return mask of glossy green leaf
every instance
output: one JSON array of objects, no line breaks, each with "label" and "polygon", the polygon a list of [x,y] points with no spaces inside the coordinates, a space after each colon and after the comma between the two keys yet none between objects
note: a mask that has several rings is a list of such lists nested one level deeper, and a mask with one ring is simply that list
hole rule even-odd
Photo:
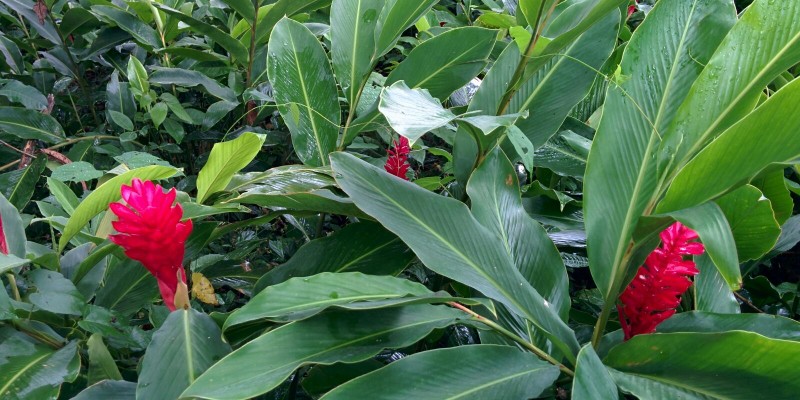
[{"label": "glossy green leaf", "polygon": [[430,10],[432,6],[436,4],[438,0],[386,0],[386,4],[383,9],[378,19],[375,31],[375,42],[376,50],[372,60],[376,60],[390,51],[405,30],[415,24],[417,20]]},{"label": "glossy green leaf", "polygon": [[60,124],[51,116],[43,114],[38,110],[34,110],[16,107],[9,107],[0,107],[0,130],[17,137],[21,139],[30,139],[41,140],[50,143],[59,143],[65,139],[64,131]]},{"label": "glossy green leaf", "polygon": [[[366,360],[386,348],[401,348],[412,344],[428,335],[432,330],[446,327],[457,322],[459,318],[466,316],[463,312],[444,306],[416,305],[404,307],[356,312],[336,311],[319,315],[313,318],[291,323],[266,333],[235,351],[213,366],[201,376],[181,396],[206,399],[228,399],[235,400],[257,396],[274,388],[282,382],[298,367],[310,364],[331,364],[337,362],[351,363]],[[249,368],[241,368],[245,364]]]},{"label": "glossy green leaf", "polygon": [[[128,84],[119,82],[119,74],[116,69],[112,74],[106,86],[106,93],[107,105],[106,109],[109,122],[113,122],[117,126],[125,129],[132,128],[132,123],[131,119],[135,117],[136,107],[134,96]],[[128,125],[124,127],[117,120]],[[125,120],[120,116],[124,116],[128,120]],[[117,112],[117,114],[112,113],[111,111]]]},{"label": "glossy green leaf", "polygon": [[185,70],[186,69],[158,67],[150,76],[150,82],[163,85],[175,85],[187,87],[193,87],[199,85],[203,86],[209,94],[226,101],[233,102],[238,102],[236,95],[232,89],[221,85],[216,81],[197,71]]},{"label": "glossy green leaf", "polygon": [[379,110],[384,116],[395,131],[409,139],[412,143],[416,141],[427,132],[446,125],[453,121],[457,117],[450,110],[442,107],[440,101],[432,97],[427,89],[411,89],[401,80],[384,89],[380,98]]},{"label": "glossy green leaf", "polygon": [[760,190],[765,197],[769,199],[776,221],[781,225],[785,224],[788,219],[792,216],[794,207],[794,201],[788,188],[786,182],[784,175],[784,170],[779,168],[772,171],[766,171],[751,181],[751,184]]},{"label": "glossy green leaf", "polygon": [[462,27],[452,29],[425,41],[416,46],[408,55],[388,76],[386,80],[386,86],[402,80],[410,87],[418,87],[427,89],[434,98],[445,99],[456,90],[462,87],[481,72],[486,65],[490,54],[495,44],[498,31],[476,27]]},{"label": "glossy green leaf", "polygon": [[609,372],[598,356],[594,349],[591,345],[586,345],[581,350],[579,354],[575,370],[575,375],[572,386],[572,399],[577,400],[582,400],[605,399],[611,400],[619,398],[617,387],[612,378]]},{"label": "glossy green leaf", "polygon": [[774,217],[770,201],[756,188],[749,185],[745,185],[721,197],[715,201],[722,210],[732,229],[733,236],[736,242],[736,248],[738,256],[740,262],[756,259],[764,255],[774,247],[781,233],[781,229]]},{"label": "glossy green leaf", "polygon": [[740,312],[740,307],[730,287],[724,279],[708,255],[705,254],[695,258],[696,266],[700,273],[694,277],[694,292],[695,310],[699,311],[734,314]]},{"label": "glossy green leaf", "polygon": [[67,36],[74,33],[83,34],[101,25],[100,21],[87,9],[80,7],[74,7],[68,9],[64,12],[63,17],[59,25],[59,29],[62,35]]},{"label": "glossy green leaf", "polygon": [[291,17],[297,14],[307,12],[325,7],[331,4],[331,0],[277,0],[272,6],[263,18],[259,18],[257,25],[257,38],[256,43],[261,44],[267,41],[277,23],[286,16]]},{"label": "glossy green leaf", "polygon": [[375,28],[378,17],[384,5],[384,0],[334,0],[331,7],[331,56],[336,77],[344,92],[351,109],[355,108],[366,80],[372,69],[372,57],[375,50]]},{"label": "glossy green leaf", "polygon": [[254,291],[258,292],[269,286],[283,282],[292,277],[302,277],[324,272],[360,272],[373,275],[395,275],[402,270],[414,259],[414,255],[399,238],[378,224],[363,221],[359,223],[351,224],[328,236],[314,240],[304,245],[285,263],[270,270],[256,283]]},{"label": "glossy green leaf", "polygon": [[522,13],[529,26],[534,27],[540,22],[542,16],[546,16],[553,4],[553,0],[520,0],[518,3],[518,12]]},{"label": "glossy green leaf", "polygon": [[122,377],[108,349],[103,342],[103,337],[99,334],[92,334],[87,342],[87,350],[89,359],[89,363],[87,375],[87,385],[92,385],[103,380],[122,380]]},{"label": "glossy green leaf", "polygon": [[268,75],[274,89],[279,111],[291,133],[293,147],[299,158],[306,164],[314,166],[327,165],[329,153],[335,149],[338,138],[341,115],[336,87],[329,60],[321,44],[309,29],[295,21],[285,18],[276,25],[269,42],[269,55],[267,61]]},{"label": "glossy green leaf", "polygon": [[[729,33],[692,87],[685,101],[677,111],[671,125],[661,130],[664,140],[661,146],[659,156],[661,166],[659,170],[668,176],[675,176],[684,165],[710,142],[755,108],[763,89],[777,76],[800,61],[800,3],[765,0],[755,0],[743,13],[739,21]],[[757,138],[754,143],[759,143],[761,139],[777,137],[767,123],[760,122],[756,132],[751,132],[753,138]],[[738,141],[740,150],[747,156],[760,154],[748,142]],[[762,122],[774,117],[778,129],[786,122],[796,122],[797,118],[785,118],[777,116],[762,117]],[[745,172],[747,167],[735,164],[735,170]],[[703,197],[710,190],[702,190],[697,194]],[[671,207],[681,206],[688,207],[688,201]],[[695,181],[701,188],[707,184]],[[770,135],[757,134],[768,131]],[[725,171],[721,164],[718,171]],[[793,104],[798,101],[786,99]],[[686,186],[681,183],[680,190]]]},{"label": "glossy green leaf", "polygon": [[104,380],[86,388],[71,400],[106,400],[112,398],[116,400],[135,400],[136,383],[134,382]]},{"label": "glossy green leaf", "polygon": [[36,292],[29,295],[29,299],[30,303],[43,310],[59,314],[82,315],[85,307],[85,300],[73,283],[62,275],[56,272],[43,269],[38,269],[29,272],[26,277],[28,284],[36,288]]},{"label": "glossy green leaf", "polygon": [[471,211],[475,218],[485,227],[501,239],[506,251],[511,257],[517,269],[540,295],[545,298],[561,317],[566,321],[570,306],[568,277],[560,254],[542,226],[528,215],[522,204],[517,176],[512,164],[499,147],[495,147],[486,157],[470,179],[466,189],[472,203]]},{"label": "glossy green leaf", "polygon": [[741,286],[742,280],[736,248],[736,244],[729,223],[721,209],[713,203],[707,203],[703,205],[670,214],[676,219],[697,232],[700,237],[700,241],[704,244],[705,250],[731,289],[738,290]]},{"label": "glossy green leaf", "polygon": [[103,174],[103,172],[97,170],[91,163],[84,161],[78,161],[60,166],[53,170],[50,179],[51,179],[61,182],[85,182],[100,178]]},{"label": "glossy green leaf", "polygon": [[35,88],[24,84],[15,80],[10,80],[4,83],[0,80],[0,96],[5,97],[11,101],[21,103],[25,108],[40,111],[46,108],[48,104],[47,98]]},{"label": "glossy green leaf", "polygon": [[0,398],[9,399],[40,399],[57,398],[61,383],[76,379],[80,368],[80,358],[77,351],[77,341],[70,342],[58,350],[42,345],[9,327],[0,329],[0,372]]},{"label": "glossy green leaf", "polygon": [[391,299],[413,296],[423,296],[434,294],[423,285],[401,278],[386,276],[365,275],[358,272],[343,272],[337,273],[326,272],[312,276],[292,278],[282,283],[267,287],[241,308],[237,310],[226,320],[224,328],[256,320],[266,320],[285,322],[302,319],[318,313],[327,308],[351,303]]},{"label": "glossy green leaf", "polygon": [[148,74],[145,68],[139,60],[135,56],[131,55],[129,58],[127,68],[127,77],[132,87],[136,88],[141,93],[147,93],[149,90]]},{"label": "glossy green leaf", "polygon": [[63,251],[70,239],[83,229],[91,219],[101,212],[107,209],[109,204],[118,200],[122,197],[120,191],[122,185],[129,185],[134,178],[138,178],[142,180],[154,180],[165,179],[174,175],[177,171],[176,168],[157,165],[140,168],[128,171],[109,180],[95,190],[85,198],[75,210],[73,214],[68,221],[62,233],[59,243],[59,252]]},{"label": "glossy green leaf", "polygon": [[249,58],[248,50],[242,43],[214,26],[185,14],[178,10],[156,2],[152,2],[154,6],[168,15],[190,26],[195,31],[207,36],[223,48],[241,64],[245,64]]},{"label": "glossy green leaf", "polygon": [[488,297],[498,301],[518,315],[526,318],[548,334],[548,338],[562,350],[567,357],[574,359],[579,349],[574,333],[559,317],[557,313],[535,289],[531,287],[516,267],[500,238],[479,223],[462,202],[432,193],[412,183],[397,178],[346,153],[337,153],[331,156],[337,181],[358,206],[404,240],[428,268],[474,288]]},{"label": "glossy green leaf", "polygon": [[622,390],[641,398],[730,399],[750,399],[762,397],[765,392],[775,399],[792,399],[800,390],[800,383],[797,379],[796,361],[800,355],[800,342],[771,339],[754,333],[738,331],[721,333],[682,333],[639,335],[613,349],[603,361],[611,368],[612,376]]},{"label": "glossy green leaf", "polygon": [[[483,345],[472,345],[421,352],[401,359],[385,367],[350,381],[327,393],[322,399],[326,400],[371,399],[379,389],[381,399],[393,400],[416,399],[420,400],[461,399],[521,399],[536,398],[555,381],[559,374],[557,367],[540,360],[534,355],[509,346]],[[448,365],[460,367],[456,368],[441,368]]]},{"label": "glossy green leaf", "polygon": [[691,312],[678,313],[658,326],[657,331],[661,333],[693,332],[718,333],[737,330],[757,333],[768,338],[800,342],[800,323],[785,317],[763,314],[725,314],[695,311]]},{"label": "glossy green leaf", "polygon": [[230,346],[222,341],[219,327],[207,314],[191,309],[185,310],[178,310],[171,312],[162,326],[155,333],[145,353],[139,376],[136,393],[136,399],[153,399],[158,398],[171,399],[176,398],[206,370],[231,351]]},{"label": "glossy green leaf", "polygon": [[95,5],[91,7],[93,12],[106,22],[116,25],[121,29],[127,32],[137,41],[142,44],[154,49],[162,48],[162,44],[155,29],[151,27],[135,15],[116,7],[108,5]]},{"label": "glossy green leaf", "polygon": [[560,132],[555,135],[544,144],[536,149],[534,155],[534,165],[541,167],[548,168],[561,175],[579,178],[583,178],[585,171],[587,159],[592,142],[584,137],[569,130]]},{"label": "glossy green leaf", "polygon": [[202,203],[211,195],[226,188],[235,174],[248,165],[260,151],[267,136],[246,132],[232,141],[216,143],[213,147],[205,165],[200,171],[197,178],[197,202]]},{"label": "glossy green leaf", "polygon": [[[687,1],[658,3],[635,33],[627,46],[617,73],[619,79],[608,90],[602,118],[589,157],[585,176],[584,201],[590,269],[595,282],[606,299],[614,298],[621,291],[634,228],[642,215],[651,212],[656,194],[656,152],[659,142],[659,133],[665,129],[702,68],[735,20],[735,12],[732,1],[717,1],[693,0]],[[680,33],[665,36],[665,32]]]},{"label": "glossy green leaf", "polygon": [[15,206],[7,200],[4,195],[0,192],[0,227],[4,233],[6,246],[10,255],[15,256],[20,259],[24,259],[26,255],[26,241],[25,226],[19,212]]},{"label": "glossy green leaf", "polygon": [[13,171],[0,175],[0,194],[3,194],[8,200],[12,204],[19,210],[23,210],[32,198],[38,182],[46,166],[47,158],[43,156],[38,156],[32,163],[22,170]]},{"label": "glossy green leaf", "polygon": [[[756,110],[727,130],[704,149],[678,173],[668,190],[666,196],[658,205],[658,210],[663,212],[692,206],[717,197],[745,182],[773,163],[789,164],[800,156],[800,142],[794,140],[800,128],[800,119],[793,117],[796,113],[796,106],[800,101],[800,80],[796,79],[772,96]],[[800,14],[800,4],[796,7]],[[763,135],[766,130],[769,134]]]}]

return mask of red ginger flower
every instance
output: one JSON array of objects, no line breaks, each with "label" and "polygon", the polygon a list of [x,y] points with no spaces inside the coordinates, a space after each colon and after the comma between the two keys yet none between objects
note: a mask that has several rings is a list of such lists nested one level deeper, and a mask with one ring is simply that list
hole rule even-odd
[{"label": "red ginger flower", "polygon": [[7,255],[9,252],[5,235],[2,222],[2,215],[0,215],[0,253]]},{"label": "red ginger flower", "polygon": [[407,172],[409,168],[408,155],[410,152],[410,145],[408,140],[406,137],[400,136],[399,140],[393,141],[392,146],[388,151],[389,156],[384,166],[385,170],[391,174],[406,180],[408,180],[407,176]]},{"label": "red ginger flower", "polygon": [[690,277],[699,273],[692,260],[684,260],[683,256],[703,254],[705,248],[701,243],[689,241],[699,238],[696,232],[680,223],[675,223],[661,233],[662,246],[654,250],[647,258],[644,266],[640,267],[635,278],[620,297],[621,305],[618,305],[619,318],[626,341],[635,335],[655,332],[656,326],[674,314],[682,295],[692,284]]},{"label": "red ginger flower", "polygon": [[122,197],[128,205],[117,203],[110,204],[111,211],[118,216],[118,220],[112,223],[118,233],[109,237],[111,241],[124,248],[126,254],[129,258],[141,262],[157,280],[162,297],[166,305],[171,311],[175,311],[175,297],[179,282],[179,274],[182,285],[186,283],[186,275],[182,264],[185,250],[184,244],[193,229],[192,220],[181,222],[183,211],[180,204],[173,204],[177,195],[174,188],[165,193],[162,187],[151,182],[134,179],[130,186],[122,186],[121,191]]}]

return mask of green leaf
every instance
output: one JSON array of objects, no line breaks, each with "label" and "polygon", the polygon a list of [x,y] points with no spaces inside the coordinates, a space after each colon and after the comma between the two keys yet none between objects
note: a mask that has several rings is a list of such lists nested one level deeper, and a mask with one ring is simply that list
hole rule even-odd
[{"label": "green leaf", "polygon": [[518,3],[518,12],[522,13],[529,26],[533,27],[542,20],[542,16],[546,16],[548,11],[552,6],[553,0],[520,0]]},{"label": "green leaf", "polygon": [[335,149],[338,138],[341,115],[335,82],[329,61],[322,46],[310,30],[298,22],[285,18],[276,25],[270,38],[267,65],[269,78],[274,88],[276,101],[282,117],[291,133],[293,147],[299,158],[306,164],[314,166],[327,165],[329,153]]},{"label": "green leaf", "polygon": [[388,76],[386,82],[387,86],[399,81],[405,81],[407,85],[413,88],[420,87],[427,89],[433,97],[443,99],[448,97],[456,90],[462,87],[481,72],[486,65],[497,36],[497,31],[478,27],[463,27],[450,30],[425,41],[416,46],[408,55]]},{"label": "green leaf", "polygon": [[150,89],[148,79],[148,75],[146,70],[140,61],[135,56],[131,55],[129,58],[127,68],[127,77],[131,85],[143,94],[148,93]]},{"label": "green leaf", "polygon": [[228,87],[222,86],[216,81],[197,71],[188,70],[177,68],[171,68],[159,67],[150,75],[150,82],[163,85],[176,85],[186,87],[193,87],[199,85],[203,86],[209,94],[226,101],[233,102],[237,102],[237,97],[233,90]]},{"label": "green leaf", "polygon": [[36,292],[29,295],[29,299],[30,303],[43,310],[59,314],[78,315],[82,315],[85,307],[85,300],[73,283],[60,274],[56,272],[43,269],[38,269],[32,271],[27,274],[26,279],[28,283],[36,288]]},{"label": "green leaf", "polygon": [[82,34],[88,32],[97,27],[102,25],[100,21],[87,9],[79,7],[73,7],[64,12],[63,17],[59,25],[59,29],[64,38],[74,33]]},{"label": "green leaf", "polygon": [[747,331],[759,334],[768,338],[800,342],[800,323],[785,317],[763,314],[725,314],[694,311],[692,312],[678,313],[658,326],[657,331],[661,333],[694,332],[717,333],[723,333],[727,331]]},{"label": "green leaf", "polygon": [[122,380],[122,377],[117,367],[113,358],[104,343],[102,335],[96,334],[92,334],[87,343],[87,350],[89,359],[89,363],[87,375],[87,385],[92,385],[98,382],[106,379],[113,380]]},{"label": "green leaf", "polygon": [[186,123],[195,124],[195,122],[185,109],[178,99],[173,95],[167,92],[162,93],[160,97],[163,101],[173,113],[177,117],[181,120]]},{"label": "green leaf", "polygon": [[222,47],[242,65],[246,64],[249,58],[249,54],[247,48],[239,41],[214,26],[194,18],[168,6],[153,2],[151,4],[168,15],[190,26],[193,30],[210,38]]},{"label": "green leaf", "polygon": [[462,202],[432,193],[414,184],[395,177],[346,153],[337,153],[332,156],[333,167],[337,174],[337,181],[358,206],[404,240],[426,266],[436,272],[472,287],[488,297],[500,302],[516,314],[526,318],[546,333],[548,337],[572,361],[580,349],[572,330],[561,320],[556,312],[526,280],[515,266],[513,260],[499,237],[479,223]]},{"label": "green leaf", "polygon": [[48,99],[35,88],[24,84],[15,80],[11,80],[4,83],[0,89],[0,96],[6,97],[11,101],[21,103],[25,108],[40,111],[48,107]]},{"label": "green leaf", "polygon": [[67,214],[70,215],[74,212],[75,208],[79,205],[80,201],[73,191],[65,184],[48,176],[47,181],[47,185],[51,193],[56,199],[58,203]]},{"label": "green leaf", "polygon": [[[385,367],[350,381],[327,393],[322,400],[341,400],[373,398],[378,389],[381,399],[392,400],[414,399],[421,400],[460,399],[521,399],[536,398],[555,381],[559,374],[557,367],[540,360],[534,355],[509,346],[483,345],[471,345],[427,351],[405,357]],[[456,368],[441,368],[448,365],[460,367]],[[437,371],[434,377],[431,371]]]},{"label": "green leaf", "polygon": [[231,141],[216,143],[213,147],[205,165],[198,174],[197,183],[197,203],[202,203],[211,195],[226,188],[234,175],[249,164],[261,150],[267,136],[246,132]]},{"label": "green leaf", "polygon": [[740,312],[740,307],[730,287],[712,261],[708,254],[695,257],[696,266],[700,273],[694,277],[694,290],[695,310],[700,311],[735,314]]},{"label": "green leaf", "polygon": [[394,299],[412,296],[425,296],[434,294],[423,285],[399,277],[366,275],[359,272],[343,272],[337,273],[325,272],[308,277],[297,277],[266,288],[253,298],[244,306],[237,310],[227,318],[223,330],[235,325],[258,320],[267,320],[281,322],[303,319],[316,314],[329,307],[339,306],[359,302]]},{"label": "green leaf", "polygon": [[38,110],[34,110],[16,107],[0,107],[0,130],[17,137],[21,139],[30,139],[41,140],[50,143],[59,143],[65,139],[64,131],[60,124],[51,116],[43,114]]},{"label": "green leaf", "polygon": [[[800,143],[796,139],[796,134],[800,129],[800,118],[795,118],[796,106],[800,100],[800,80],[796,79],[772,96],[756,110],[727,130],[698,154],[678,173],[658,207],[661,212],[689,207],[715,198],[744,183],[770,165],[776,163],[789,164],[800,156]],[[769,134],[763,135],[766,130]]]},{"label": "green leaf", "polygon": [[[641,216],[652,209],[657,194],[655,154],[659,143],[659,132],[664,130],[702,68],[735,20],[735,12],[732,1],[693,1],[659,2],[635,32],[626,49],[618,70],[626,79],[609,87],[601,121],[590,152],[585,176],[584,201],[590,269],[595,282],[607,301],[616,297],[622,289],[633,231]],[[675,32],[674,40],[664,41],[665,32]]]},{"label": "green leaf", "polygon": [[415,256],[399,238],[378,224],[362,221],[345,227],[329,236],[314,240],[304,245],[285,263],[267,272],[255,285],[254,292],[258,292],[269,286],[283,282],[292,277],[302,277],[324,272],[360,272],[375,275],[395,275],[405,268]]},{"label": "green leaf", "polygon": [[563,131],[552,137],[546,143],[535,150],[534,157],[534,163],[536,166],[550,169],[560,175],[578,178],[583,178],[585,171],[587,158],[592,144],[591,140],[571,131]]},{"label": "green leaf", "polygon": [[578,356],[572,388],[572,399],[577,400],[608,399],[615,399],[619,398],[617,387],[607,369],[600,359],[592,346],[587,343],[581,350]]},{"label": "green leaf", "polygon": [[384,89],[380,97],[379,109],[395,131],[409,139],[412,143],[418,140],[421,136],[430,131],[444,126],[456,119],[456,115],[449,110],[442,107],[440,101],[432,97],[427,89],[410,89],[402,80]]},{"label": "green leaf", "polygon": [[134,382],[105,380],[88,387],[80,392],[77,396],[72,398],[72,400],[104,400],[112,398],[116,400],[135,400],[136,383]]},{"label": "green leaf", "polygon": [[3,193],[0,193],[0,227],[4,233],[7,247],[9,254],[15,256],[20,259],[24,259],[26,255],[26,241],[25,226],[18,210],[12,203],[7,200]]},{"label": "green leaf", "polygon": [[89,181],[100,178],[104,174],[100,171],[96,170],[92,164],[84,161],[78,161],[60,166],[53,171],[51,178],[60,182],[82,182]]},{"label": "green leaf", "polygon": [[[412,344],[423,338],[435,329],[440,329],[453,324],[467,314],[445,306],[415,305],[404,307],[355,312],[338,311],[322,314],[310,319],[294,322],[266,333],[235,351],[213,366],[196,380],[181,396],[208,399],[228,399],[235,400],[257,396],[274,388],[286,379],[296,368],[310,364],[354,363],[370,358],[385,348],[401,348]],[[249,368],[241,368],[245,364]]]},{"label": "green leaf", "polygon": [[794,202],[786,183],[783,169],[776,169],[773,171],[766,171],[751,181],[751,184],[760,190],[766,198],[770,200],[774,216],[779,225],[783,225],[793,215]]},{"label": "green leaf", "polygon": [[13,171],[0,175],[0,191],[8,200],[12,204],[19,210],[23,210],[32,198],[38,182],[45,169],[47,161],[47,157],[39,155],[29,166],[21,170]]},{"label": "green leaf", "polygon": [[754,333],[738,331],[720,333],[682,333],[639,335],[613,349],[603,361],[611,368],[612,376],[622,390],[641,398],[730,399],[750,399],[762,397],[764,393],[769,393],[772,398],[789,399],[795,397],[800,389],[800,383],[797,379],[796,361],[800,355],[800,342],[771,339]]},{"label": "green leaf", "polygon": [[[114,70],[106,86],[106,93],[108,118],[118,126],[124,129],[132,130],[132,124],[131,119],[135,117],[136,108],[134,96],[128,84],[120,83],[118,70]],[[119,113],[127,117],[127,121],[120,118]],[[113,110],[119,114],[109,113]],[[119,123],[115,119],[121,119]],[[119,124],[125,123],[125,127]]]},{"label": "green leaf", "polygon": [[512,164],[497,146],[489,153],[470,179],[466,189],[472,203],[471,212],[479,222],[501,239],[506,251],[511,257],[516,267],[537,292],[546,299],[562,319],[567,320],[570,305],[568,276],[560,254],[542,226],[528,215],[522,204],[517,176]]},{"label": "green leaf", "polygon": [[73,341],[58,350],[39,344],[25,335],[9,327],[5,327],[0,330],[0,355],[0,398],[17,399],[44,399],[57,398],[62,383],[66,381],[73,381],[78,375],[80,368],[80,358],[77,351],[77,341]]},{"label": "green leaf", "polygon": [[208,315],[191,309],[185,310],[178,310],[171,312],[162,326],[155,333],[145,353],[137,386],[136,399],[176,398],[206,370],[231,351],[230,346],[222,341],[219,327]]},{"label": "green leaf", "polygon": [[106,110],[114,123],[126,131],[129,132],[134,130],[134,126],[132,121],[124,114],[120,112],[114,110]]},{"label": "green leaf", "polygon": [[375,28],[379,14],[384,5],[383,1],[369,0],[337,0],[332,3],[330,15],[331,25],[331,56],[336,77],[344,92],[351,109],[355,108],[366,80],[372,70],[372,56],[375,50]]},{"label": "green leaf", "polygon": [[736,246],[739,262],[757,259],[764,255],[774,247],[781,233],[781,229],[774,217],[770,201],[756,188],[749,185],[745,185],[719,198],[716,202],[723,212],[731,227]]},{"label": "green leaf", "polygon": [[119,260],[115,258],[108,258],[115,261],[110,262],[105,277],[104,285],[98,290],[94,301],[95,305],[104,307],[126,316],[150,304],[159,295],[158,284],[155,278],[139,263],[129,259]]},{"label": "green leaf", "polygon": [[267,41],[277,23],[284,17],[291,17],[297,14],[311,11],[325,7],[331,4],[331,0],[277,0],[262,19],[260,16],[257,25],[256,43],[261,44]]},{"label": "green leaf", "polygon": [[162,45],[157,32],[138,17],[117,7],[104,5],[95,5],[90,8],[99,18],[107,23],[115,25],[127,32],[139,43],[153,49],[160,49]]},{"label": "green leaf", "polygon": [[168,108],[167,104],[163,102],[160,102],[151,107],[149,115],[152,121],[156,128],[157,128],[163,123],[166,118],[168,112]]},{"label": "green leaf", "polygon": [[729,223],[721,209],[713,203],[707,203],[703,205],[670,214],[677,220],[696,231],[704,245],[707,253],[732,290],[738,290],[742,284],[742,279],[733,235]]},{"label": "green leaf", "polygon": [[109,180],[95,190],[82,201],[68,221],[62,233],[59,243],[59,253],[63,250],[72,238],[86,226],[91,219],[101,212],[107,209],[110,203],[117,201],[121,198],[120,188],[124,185],[129,185],[134,178],[138,178],[142,180],[154,180],[165,179],[174,175],[177,171],[175,168],[163,166],[155,165],[128,171]]},{"label": "green leaf", "polygon": [[39,18],[33,9],[33,2],[30,2],[22,0],[2,0],[3,4],[25,18],[30,26],[34,29],[44,38],[57,45],[62,45],[61,37],[50,19],[46,18],[43,23],[39,23]]},{"label": "green leaf", "polygon": [[433,5],[437,4],[437,0],[386,0],[386,4],[383,9],[378,19],[375,31],[375,42],[376,50],[372,60],[375,61],[390,51],[404,31],[416,23],[416,21],[429,11]]},{"label": "green leaf", "polygon": [[[661,131],[664,139],[659,152],[660,170],[666,176],[675,176],[685,164],[710,142],[755,108],[764,88],[776,77],[800,61],[800,3],[757,0],[748,7],[707,64],[676,113],[671,125]],[[763,138],[776,138],[781,135],[774,135],[766,115],[755,132],[751,133],[758,143]],[[757,154],[748,141],[739,142],[746,155]],[[797,122],[796,118],[785,118],[776,114],[777,128],[782,128],[783,122]],[[735,170],[745,172],[748,167],[736,165]],[[709,190],[702,190],[698,195],[702,197]],[[790,104],[797,100],[786,99]],[[770,135],[757,134],[768,131]],[[700,188],[706,183],[698,183]],[[726,171],[722,167],[718,171]]]}]

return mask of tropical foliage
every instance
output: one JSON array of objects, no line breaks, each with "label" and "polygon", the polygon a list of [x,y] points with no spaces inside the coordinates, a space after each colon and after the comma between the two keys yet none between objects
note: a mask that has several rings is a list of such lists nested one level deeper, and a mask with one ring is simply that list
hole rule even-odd
[{"label": "tropical foliage", "polygon": [[532,399],[794,399],[800,391],[800,271],[798,267],[800,163],[800,2],[767,0],[195,0],[0,0],[0,385],[0,399]]}]

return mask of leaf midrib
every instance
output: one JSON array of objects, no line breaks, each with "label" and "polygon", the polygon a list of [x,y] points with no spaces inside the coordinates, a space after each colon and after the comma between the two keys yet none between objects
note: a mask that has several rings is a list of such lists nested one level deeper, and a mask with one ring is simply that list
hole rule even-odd
[{"label": "leaf midrib", "polygon": [[311,126],[313,135],[315,140],[315,146],[319,156],[322,165],[327,165],[327,161],[323,154],[318,129],[316,123],[316,119],[313,114],[314,114],[308,95],[306,84],[302,71],[303,71],[298,57],[299,53],[296,47],[294,39],[294,34],[289,30],[288,38],[291,44],[293,57],[297,70],[297,74],[301,87]]},{"label": "leaf midrib", "polygon": [[0,394],[5,393],[8,388],[21,376],[29,369],[31,368],[40,361],[45,358],[49,356],[53,355],[53,353],[47,353],[33,360],[27,365],[15,374],[12,377],[3,387],[0,387]]}]

